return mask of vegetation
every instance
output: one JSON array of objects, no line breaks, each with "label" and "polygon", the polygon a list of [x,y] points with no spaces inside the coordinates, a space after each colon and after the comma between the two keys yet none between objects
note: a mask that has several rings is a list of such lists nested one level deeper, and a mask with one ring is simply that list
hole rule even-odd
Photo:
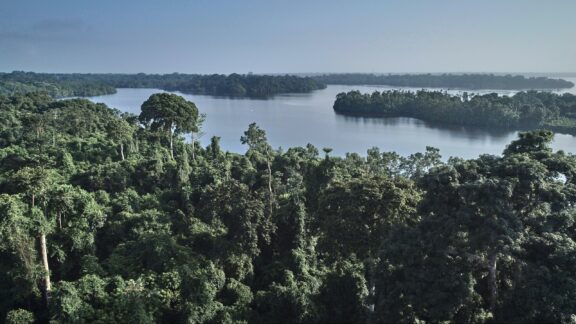
[{"label": "vegetation", "polygon": [[55,98],[72,97],[95,96],[116,93],[116,89],[112,86],[100,81],[92,80],[85,80],[76,78],[74,74],[40,74],[29,72],[24,72],[16,71],[11,73],[0,73],[0,95],[8,95],[20,93],[41,92],[45,92]]},{"label": "vegetation", "polygon": [[482,89],[520,90],[537,89],[555,89],[570,88],[574,87],[574,83],[561,79],[555,79],[544,77],[527,77],[516,75],[472,74],[385,74],[371,74],[352,73],[348,74],[327,74],[313,77],[317,81],[328,84],[359,85],[384,85],[401,87],[434,88],[453,88],[477,90]]},{"label": "vegetation", "polygon": [[212,95],[219,96],[242,97],[264,98],[283,93],[303,93],[325,88],[327,86],[311,78],[283,75],[274,76],[249,74],[245,75],[236,74],[224,75],[219,74],[207,75],[183,74],[177,73],[160,75],[142,73],[134,75],[120,74],[83,75],[85,79],[101,81],[119,88],[156,88],[169,91],[178,91],[183,93]]},{"label": "vegetation", "polygon": [[0,94],[24,93],[39,90],[46,91],[54,97],[85,96],[91,96],[115,93],[115,88],[153,88],[192,94],[202,94],[220,96],[264,98],[283,93],[302,93],[325,88],[325,84],[319,82],[313,79],[286,75],[281,76],[259,75],[250,74],[246,75],[233,74],[227,75],[202,75],[173,73],[161,75],[157,74],[41,74],[29,72],[13,72],[8,74],[0,74]]},{"label": "vegetation", "polygon": [[206,75],[173,73],[169,74],[87,74],[39,73],[15,71],[11,73],[0,73],[0,94],[6,95],[44,91],[55,98],[93,96],[116,93],[116,88],[153,88],[192,94],[238,97],[265,98],[284,93],[303,93],[325,88],[327,84],[364,85],[379,85],[442,88],[483,89],[549,89],[572,88],[574,84],[566,80],[541,77],[505,76],[486,74],[464,74],[460,75],[450,74],[435,75],[429,74],[384,75],[368,74],[329,74],[311,77],[301,77],[290,75],[258,75],[250,74],[244,75],[236,74],[224,75],[220,74]]},{"label": "vegetation", "polygon": [[531,91],[518,93],[513,96],[499,96],[495,93],[483,95],[470,96],[466,93],[462,96],[450,95],[445,92],[420,90],[416,92],[388,91],[380,92],[376,91],[371,94],[362,94],[358,91],[338,94],[333,108],[337,113],[364,116],[399,117],[411,117],[436,123],[471,126],[516,129],[525,129],[544,128],[565,133],[576,134],[576,96],[569,94],[558,95],[552,93]]},{"label": "vegetation", "polygon": [[549,149],[553,134],[547,131],[524,133],[507,147],[502,156],[485,156],[472,160],[452,159],[443,164],[437,148],[405,157],[371,148],[365,158],[355,154],[332,158],[328,147],[322,157],[313,145],[280,151],[268,145],[265,132],[253,123],[240,139],[248,147],[245,155],[223,152],[216,136],[206,148],[184,141],[183,135],[201,128],[201,116],[194,104],[173,95],[153,95],[143,104],[141,116],[125,114],[82,99],[55,101],[45,94],[31,93],[0,97],[0,320],[10,323],[53,322],[76,323],[363,323],[453,322],[458,323],[570,323],[576,312],[576,223],[576,157]]}]

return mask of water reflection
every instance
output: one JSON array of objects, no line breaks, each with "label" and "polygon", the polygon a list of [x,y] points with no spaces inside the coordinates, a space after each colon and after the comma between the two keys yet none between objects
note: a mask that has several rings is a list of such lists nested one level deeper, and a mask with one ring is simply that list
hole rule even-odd
[{"label": "water reflection", "polygon": [[451,125],[442,124],[429,122],[414,118],[406,117],[387,117],[389,118],[373,117],[351,116],[336,113],[336,118],[346,123],[359,123],[363,125],[378,125],[388,127],[398,127],[405,126],[420,129],[424,128],[429,129],[434,129],[444,133],[451,138],[458,139],[466,138],[474,140],[481,140],[492,139],[496,141],[509,138],[510,134],[515,134],[515,132],[509,130],[494,128],[496,129],[488,129],[475,127]]}]

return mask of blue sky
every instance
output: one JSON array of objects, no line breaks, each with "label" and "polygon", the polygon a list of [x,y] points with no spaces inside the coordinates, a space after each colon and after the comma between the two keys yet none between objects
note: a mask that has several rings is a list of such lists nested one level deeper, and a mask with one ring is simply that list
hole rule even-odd
[{"label": "blue sky", "polygon": [[74,72],[219,73],[372,72],[576,72],[576,0],[486,0],[482,1],[460,0],[221,0],[95,0],[0,0],[0,71]]}]

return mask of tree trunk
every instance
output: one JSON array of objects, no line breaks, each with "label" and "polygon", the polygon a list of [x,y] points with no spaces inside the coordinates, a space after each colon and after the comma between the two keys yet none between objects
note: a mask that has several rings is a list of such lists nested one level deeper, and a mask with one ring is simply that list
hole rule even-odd
[{"label": "tree trunk", "polygon": [[120,145],[120,149],[122,161],[126,160],[125,159],[124,150],[124,146],[122,142]]},{"label": "tree trunk", "polygon": [[269,160],[267,162],[267,168],[269,180],[268,178],[268,187],[270,195],[272,196],[272,177],[271,164]]},{"label": "tree trunk", "polygon": [[491,252],[488,257],[488,267],[489,273],[488,277],[489,291],[489,306],[493,316],[495,315],[498,293],[497,272],[497,252]]},{"label": "tree trunk", "polygon": [[[57,146],[56,145],[56,132],[57,131],[53,130],[53,137],[52,135],[53,141],[53,147]],[[53,117],[54,123],[53,121],[54,125],[56,125],[57,113],[55,112],[53,116],[54,118]]]},{"label": "tree trunk", "polygon": [[43,232],[40,236],[40,244],[41,254],[43,269],[45,273],[43,283],[43,295],[46,306],[48,306],[50,297],[51,288],[50,273],[48,261],[47,245],[46,241],[46,237]]},{"label": "tree trunk", "polygon": [[170,130],[170,152],[172,160],[174,160],[173,143],[173,131],[171,127]]},{"label": "tree trunk", "polygon": [[273,198],[272,179],[272,175],[270,158],[267,158],[267,164],[268,178],[268,182],[269,202],[269,212],[270,217],[272,217],[273,211]]},{"label": "tree trunk", "polygon": [[192,141],[191,139],[192,149],[192,158],[194,162],[195,160],[195,140],[194,133],[192,133],[191,135]]},{"label": "tree trunk", "polygon": [[[50,274],[49,269],[48,258],[46,238],[45,234],[41,232],[40,237],[40,252],[44,271],[45,271],[42,289],[43,291],[43,296],[46,307],[48,307],[50,295],[51,287]],[[32,211],[35,207],[35,194],[32,194]]]},{"label": "tree trunk", "polygon": [[374,260],[370,258],[369,262],[367,283],[368,287],[368,314],[367,323],[370,324],[374,322],[375,300],[376,300],[375,277],[375,270],[376,264]]}]

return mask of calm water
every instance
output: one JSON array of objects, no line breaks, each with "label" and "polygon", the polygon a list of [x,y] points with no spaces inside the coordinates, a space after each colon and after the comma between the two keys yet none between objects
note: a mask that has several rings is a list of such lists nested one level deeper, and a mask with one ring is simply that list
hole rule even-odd
[{"label": "calm water", "polygon": [[[413,118],[369,118],[341,116],[334,113],[332,106],[337,94],[344,91],[357,90],[364,92],[391,89],[383,86],[331,86],[326,89],[315,91],[309,94],[296,94],[280,95],[268,100],[222,98],[209,96],[179,94],[196,104],[199,109],[206,117],[200,142],[204,145],[208,144],[212,136],[220,136],[223,149],[243,154],[247,148],[240,143],[240,137],[251,122],[255,122],[266,131],[270,143],[276,148],[281,147],[285,149],[295,146],[304,146],[309,142],[320,149],[324,147],[334,148],[333,154],[343,155],[347,152],[354,152],[365,155],[367,149],[375,146],[384,151],[397,151],[401,156],[424,151],[426,146],[438,147],[443,157],[456,156],[467,158],[473,158],[483,153],[500,154],[507,144],[517,136],[517,132],[501,131],[490,131],[459,127],[447,127],[431,125]],[[88,98],[95,102],[100,102],[120,110],[138,114],[142,103],[152,94],[163,91],[154,89],[118,89],[117,94]],[[576,153],[576,137],[557,133],[554,148]],[[498,91],[503,95],[511,95],[513,91]],[[461,90],[447,90],[451,93],[461,93]],[[493,91],[468,91],[478,93]],[[574,88],[567,91],[574,93]]]}]

